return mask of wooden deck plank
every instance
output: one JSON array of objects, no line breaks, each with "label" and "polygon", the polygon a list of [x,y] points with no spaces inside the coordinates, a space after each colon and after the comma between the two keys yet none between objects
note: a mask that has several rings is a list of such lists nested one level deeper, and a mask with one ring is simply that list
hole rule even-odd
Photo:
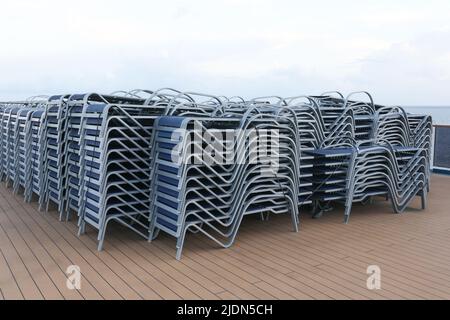
[{"label": "wooden deck plank", "polygon": [[[372,242],[366,240],[360,237],[353,238],[351,235],[348,235],[349,239],[342,239],[336,238],[332,243],[323,241],[322,245],[334,250],[339,249],[339,251],[348,255],[354,254],[361,255],[367,255],[368,251],[374,253],[376,248],[383,252],[382,254],[383,258],[389,257],[390,258],[398,258],[400,254],[402,258],[409,259],[413,259],[417,257],[419,260],[419,257],[406,254],[407,255],[403,254],[404,250],[392,250],[392,246],[386,247],[378,246]],[[445,264],[442,264],[443,270],[442,268],[438,270],[443,278],[443,280],[448,280],[447,276],[441,272],[448,272],[445,269]],[[314,235],[317,236],[317,241],[321,240],[319,231]],[[433,265],[426,264],[426,268],[433,268]],[[360,250],[363,246],[364,250]],[[412,267],[416,267],[415,265]]]},{"label": "wooden deck plank", "polygon": [[223,291],[225,292],[218,293],[218,298],[224,300],[239,300],[238,298],[229,292],[227,291]]},{"label": "wooden deck plank", "polygon": [[[180,294],[181,297],[188,298],[199,298],[210,299],[216,296],[204,286],[206,280],[202,276],[190,278],[190,276],[196,273],[192,270],[188,270],[181,265],[176,263],[177,261],[169,258],[167,254],[164,258],[164,252],[155,249],[148,251],[149,243],[134,235],[122,227],[120,231],[123,237],[112,239],[106,241],[107,245],[117,245],[125,256],[131,259],[149,272],[153,274],[161,281]],[[224,291],[221,289],[212,288],[218,292]]]},{"label": "wooden deck plank", "polygon": [[[245,285],[244,288],[235,282],[239,280],[234,279],[230,280],[234,276],[226,272],[222,274],[213,269],[211,269],[211,265],[202,260],[196,259],[195,260],[195,256],[186,256],[187,259],[183,259],[183,262],[191,268],[203,274],[216,283],[221,287],[233,294],[240,299],[254,299],[257,297],[245,289]],[[167,252],[174,252],[166,244],[161,242],[156,241],[152,244],[160,248],[161,248]]]},{"label": "wooden deck plank", "polygon": [[258,281],[252,276],[247,277],[245,272],[244,272],[230,264],[224,264],[217,260],[214,262],[208,259],[205,254],[200,254],[197,252],[189,256],[198,261],[202,261],[203,266],[223,277],[228,279],[230,282],[236,286],[238,286],[250,294],[258,299],[272,299],[275,297],[266,291],[262,290],[253,284]]},{"label": "wooden deck plank", "polygon": [[[184,299],[193,299],[201,297],[206,298],[216,297],[202,288],[199,288],[196,283],[186,277],[179,277],[175,270],[169,270],[167,273],[167,266],[159,267],[154,262],[159,260],[150,259],[144,260],[145,256],[140,254],[141,248],[133,249],[129,241],[119,241],[115,238],[105,240],[105,252],[111,251],[121,256],[117,259],[125,263],[131,263],[131,265],[144,268],[147,272],[147,276],[152,275],[152,281],[148,282],[149,278],[147,278],[147,284],[154,289],[159,289],[158,292],[162,298],[169,299],[183,298]],[[96,240],[93,232],[80,238],[96,252]],[[64,226],[74,233],[77,231],[76,225],[70,224],[65,224]],[[121,228],[121,233],[128,233],[128,230]],[[139,242],[148,245],[148,243],[139,238]],[[164,284],[165,288],[160,288]],[[158,281],[161,283],[154,283]],[[184,286],[182,284],[186,282]],[[192,288],[196,290],[190,290]]]},{"label": "wooden deck plank", "polygon": [[[164,234],[150,244],[127,229],[113,224],[108,231],[104,251],[98,252],[95,232],[91,229],[80,238],[76,236],[77,227],[74,221],[60,223],[55,212],[39,213],[36,203],[26,204],[21,196],[12,194],[11,190],[0,183],[0,299],[254,299],[450,299],[450,215],[448,211],[450,199],[443,194],[450,188],[450,177],[433,176],[428,208],[424,211],[418,210],[421,202],[415,201],[407,211],[400,215],[393,214],[388,202],[379,201],[367,206],[354,205],[349,225],[342,224],[342,210],[339,206],[319,220],[312,220],[303,209],[300,233],[293,233],[289,216],[273,216],[268,222],[249,217],[244,220],[235,244],[229,249],[220,249],[199,234],[188,236],[181,261],[175,260],[175,240]],[[83,277],[82,288],[79,292],[65,288],[66,268],[72,264],[80,265]],[[382,290],[368,290],[366,268],[374,263],[382,269]]]},{"label": "wooden deck plank", "polygon": [[[187,299],[192,299],[201,297],[210,299],[216,297],[215,295],[200,287],[193,281],[189,277],[181,276],[173,269],[168,269],[167,265],[158,268],[157,263],[158,261],[164,263],[164,261],[154,256],[149,257],[149,259],[145,259],[145,255],[141,255],[140,252],[143,249],[147,250],[149,248],[149,244],[144,241],[137,241],[141,246],[134,249],[131,245],[134,242],[126,241],[121,242],[117,242],[119,246],[125,246],[125,250],[123,252],[130,261],[134,261],[145,268],[173,290],[178,291],[179,296],[169,296],[162,294],[162,297],[168,299],[182,298]],[[112,239],[105,242],[105,251],[108,251],[108,246],[118,239]],[[177,261],[173,259],[173,257],[168,255],[167,257],[171,263],[177,263]],[[72,233],[76,231],[76,228],[72,225],[65,225],[72,229]],[[125,229],[121,228],[122,233],[129,233]],[[195,291],[189,292],[188,288],[195,289]],[[148,251],[152,255],[154,250]],[[164,271],[170,271],[165,275]],[[220,287],[218,291],[224,291]],[[180,284],[186,283],[184,287]],[[95,241],[91,239],[94,245]],[[193,274],[192,269],[190,274]],[[142,246],[148,246],[145,248]]]},{"label": "wooden deck plank", "polygon": [[[23,225],[27,225],[39,241],[62,271],[65,272],[68,266],[73,265],[73,262],[64,254],[67,253],[63,251],[55,244],[56,242],[48,236],[44,229],[41,228],[39,224],[28,215],[24,213],[23,208],[18,211],[16,211],[17,217],[21,219]],[[91,285],[86,277],[86,272],[84,275],[85,277],[83,283],[82,290],[77,292],[83,297],[87,299],[99,299],[102,297],[95,288]],[[33,212],[32,216],[36,215],[36,212]],[[64,280],[64,286],[66,281]]]},{"label": "wooden deck plank", "polygon": [[[351,248],[360,248],[364,247],[366,252],[378,249],[383,251],[383,255],[396,257],[400,254],[405,262],[413,260],[415,265],[422,266],[426,265],[427,267],[435,269],[443,274],[448,275],[450,271],[449,264],[442,261],[434,261],[431,259],[427,258],[422,255],[417,253],[415,247],[409,246],[413,253],[403,250],[398,250],[393,247],[396,243],[394,238],[388,245],[383,245],[378,242],[375,236],[371,237],[371,234],[357,233],[355,235],[356,230],[352,230],[345,239],[336,238],[335,241],[345,242],[349,242],[348,245]],[[331,226],[327,232],[333,232],[333,226]]]},{"label": "wooden deck plank", "polygon": [[[318,279],[312,271],[317,263],[312,266],[303,265],[299,262],[305,259],[298,259],[292,258],[293,252],[280,250],[280,249],[274,246],[271,250],[267,250],[270,246],[269,241],[267,244],[260,240],[257,245],[251,242],[245,243],[247,242],[240,238],[240,243],[251,246],[248,250],[259,252],[263,256],[268,256],[273,257],[274,261],[284,266],[290,270],[288,275],[303,282],[311,287],[316,289],[320,288],[322,292],[329,295],[333,289],[329,287],[330,280],[325,277]],[[354,292],[346,292],[351,296],[353,296]],[[338,298],[343,298],[346,296],[341,296]]]},{"label": "wooden deck plank", "polygon": [[[27,205],[23,207],[33,220],[42,227],[51,238],[54,243],[66,254],[70,256],[71,265],[77,265],[82,269],[83,278],[88,278],[91,283],[101,295],[104,299],[120,299],[123,297],[108,283],[114,276],[110,273],[108,274],[112,277],[106,281],[104,272],[106,266],[101,260],[87,253],[80,244],[76,236],[64,232],[65,230],[59,221],[53,225],[48,223],[46,215],[37,211],[35,204],[31,206]],[[17,201],[15,205],[19,205],[19,201]],[[17,197],[12,195],[9,197]],[[67,236],[69,240],[64,237]]]},{"label": "wooden deck plank", "polygon": [[[29,273],[42,295],[46,299],[60,299],[64,298],[47,273],[45,266],[42,265],[35,255],[40,253],[38,252],[34,253],[23,239],[15,228],[10,228],[6,225],[3,229],[5,233],[10,240],[14,245],[19,256],[20,255],[23,263],[26,267]],[[0,218],[0,223],[4,223]]]},{"label": "wooden deck plank", "polygon": [[[360,276],[359,278],[363,277],[363,281],[360,282],[360,284],[364,284],[365,287],[366,279],[365,270],[356,270],[344,260],[341,258],[337,258],[333,255],[329,254],[329,255],[322,259],[322,256],[320,256],[321,260],[321,264],[314,266],[315,268],[310,268],[310,270],[314,270],[319,267],[326,265],[331,266],[334,268],[332,269],[339,268],[349,271],[351,270],[356,271],[351,274],[357,277]],[[307,250],[298,250],[294,247],[291,252],[286,251],[286,254],[289,254],[294,257],[299,261],[304,260],[308,260],[312,256],[305,254]],[[280,237],[278,242],[281,246],[287,243],[292,243],[292,240],[284,239]],[[327,250],[324,250],[323,247],[315,251],[321,251],[327,252]],[[317,246],[317,244],[311,244],[311,247],[307,247],[310,249],[314,246]],[[272,236],[277,233],[276,232],[272,232]],[[341,256],[345,258],[345,255],[341,255]],[[258,242],[262,243],[261,241]]]},{"label": "wooden deck plank", "polygon": [[231,264],[231,257],[237,257],[240,262],[244,263],[248,266],[251,266],[252,269],[264,273],[266,276],[261,279],[263,279],[274,286],[276,286],[281,290],[290,295],[298,299],[310,299],[313,297],[307,292],[311,291],[311,288],[306,286],[302,283],[297,282],[284,274],[273,268],[268,266],[261,261],[252,259],[251,255],[247,251],[245,255],[242,254],[234,248],[227,250],[222,250],[227,257],[225,261]]},{"label": "wooden deck plank", "polygon": [[[319,275],[325,272],[328,274],[332,274],[361,288],[365,288],[367,281],[367,277],[364,273],[359,271],[366,271],[364,270],[358,270],[355,272],[350,273],[350,268],[334,264],[332,266],[323,264],[316,267],[316,271]],[[392,286],[389,283],[383,287],[383,290],[374,290],[367,294],[374,299],[403,299],[402,292],[398,290]]]},{"label": "wooden deck plank", "polygon": [[[227,261],[227,263],[234,266],[239,269],[243,271],[251,274],[261,280],[265,280],[269,286],[272,285],[272,287],[279,286],[281,292],[285,295],[291,297],[305,297],[304,293],[300,292],[293,287],[288,284],[293,283],[293,281],[286,281],[286,277],[284,282],[280,280],[277,275],[277,279],[273,278],[274,273],[271,269],[269,273],[264,266],[260,265],[256,268],[254,264],[248,263],[239,255],[234,254],[232,250],[220,249],[213,249],[209,248],[210,254],[218,261]],[[203,242],[197,241],[196,243],[201,250],[206,250]],[[261,288],[258,284],[262,282],[260,281],[253,284]],[[275,297],[279,297],[276,294]]]},{"label": "wooden deck plank", "polygon": [[0,224],[0,247],[2,251],[3,255],[9,266],[9,268],[14,275],[14,278],[23,295],[24,299],[43,299],[42,294],[29,272],[25,264],[12,243],[6,234],[2,226]]},{"label": "wooden deck plank", "polygon": [[[377,256],[375,251],[372,250],[370,253],[364,252],[359,252],[355,254],[349,253],[350,256],[354,256],[360,259],[364,257],[366,262],[366,267],[371,264],[375,264],[374,260],[375,261],[380,262],[382,261],[388,264],[388,266],[390,265],[397,269],[401,266],[403,262],[401,260],[392,262],[392,261],[384,259],[386,255],[382,254]],[[340,245],[336,240],[335,243],[331,246],[336,250],[346,250],[347,248],[347,243]],[[411,274],[412,268],[413,270],[417,267],[413,266],[410,266],[406,269],[411,272],[405,274],[403,274],[407,276]],[[418,276],[421,277],[426,277],[427,275],[423,273]],[[421,281],[416,278],[415,280],[420,282]],[[423,270],[427,270],[429,269],[425,269]]]},{"label": "wooden deck plank", "polygon": [[[308,281],[312,288],[314,288],[311,281],[315,283],[315,287],[318,287],[320,281],[311,280],[311,277],[315,277],[314,273],[306,276],[308,274],[313,270],[315,265],[317,265],[317,261],[311,266],[304,264],[300,262],[308,259],[308,257],[305,258],[298,255],[296,255],[298,250],[291,251],[280,248],[281,244],[286,242],[273,242],[280,246],[271,246],[271,241],[265,241],[270,237],[264,237],[264,239],[259,239],[257,244],[253,241],[240,238],[239,244],[246,245],[250,246],[249,250],[256,252],[260,252],[264,256],[270,256],[274,257],[274,262],[278,263],[284,266],[289,269],[289,273],[294,272],[300,273],[303,277],[300,278],[304,281]],[[317,297],[317,291],[312,295]],[[364,293],[369,294],[365,288]],[[299,279],[299,276],[294,278]],[[365,286],[365,280],[363,283]]]},{"label": "wooden deck plank", "polygon": [[393,251],[386,247],[375,248],[373,247],[363,251],[357,251],[359,245],[363,245],[365,240],[352,239],[350,240],[335,240],[333,244],[324,244],[329,247],[339,251],[348,253],[349,256],[364,257],[368,260],[377,261],[382,261],[388,264],[398,267],[402,266],[412,270],[421,271],[427,270],[429,272],[436,271],[434,276],[445,281],[448,281],[448,276],[443,273],[443,269],[435,270],[432,265],[416,263],[414,257],[408,257],[401,251]]},{"label": "wooden deck plank", "polygon": [[[79,238],[93,254],[101,255],[101,259],[104,261],[117,272],[120,272],[121,276],[142,298],[149,299],[155,299],[159,298],[172,299],[181,298],[174,291],[169,288],[171,283],[165,284],[149,272],[144,269],[132,259],[107,241],[105,249],[101,252],[96,252],[97,243],[94,234],[84,235]],[[78,230],[74,224],[68,223],[64,223],[64,227],[71,233],[76,233]],[[49,217],[55,219],[54,215]]]},{"label": "wooden deck plank", "polygon": [[36,267],[41,267],[41,270],[34,271],[37,273],[42,272],[48,275],[43,279],[44,283],[48,282],[50,291],[46,295],[46,291],[43,290],[44,297],[47,299],[56,299],[64,297],[64,299],[82,299],[80,293],[75,290],[69,290],[66,285],[66,276],[64,270],[60,268],[32,232],[26,224],[22,223],[17,213],[13,211],[10,206],[8,211],[6,203],[0,211],[0,223],[4,226],[10,226],[14,232],[15,227],[17,232],[16,236],[19,236],[23,239],[18,239],[14,242],[20,243],[24,246],[28,246],[28,248],[32,253]]},{"label": "wooden deck plank", "polygon": [[254,285],[263,290],[270,293],[279,300],[292,300],[296,299],[292,296],[286,293],[274,286],[264,281],[261,281],[254,283]]},{"label": "wooden deck plank", "polygon": [[8,300],[14,300],[25,299],[21,292],[13,273],[12,273],[8,264],[0,247],[0,288],[2,292],[3,299]]},{"label": "wooden deck plank", "polygon": [[[277,232],[273,232],[270,236],[258,241],[258,243],[267,247],[270,247],[278,253],[270,253],[276,256],[278,255],[278,259],[288,259],[293,266],[290,271],[298,271],[299,261],[309,261],[313,262],[311,267],[303,266],[301,274],[311,271],[317,271],[317,267],[323,265],[332,265],[333,267],[343,265],[347,268],[346,263],[343,259],[347,256],[341,254],[335,255],[325,251],[325,255],[320,253],[324,249],[318,250],[313,248],[312,246],[307,249],[314,249],[309,252],[303,249],[299,251],[296,246],[291,246],[292,242],[288,239],[280,238],[276,237]],[[374,298],[383,298],[381,297],[374,293]],[[360,282],[365,285],[366,281]],[[368,293],[366,294],[373,295]]]},{"label": "wooden deck plank", "polygon": [[189,268],[184,262],[173,259],[173,255],[169,254],[163,250],[144,241],[126,230],[122,230],[122,235],[120,238],[121,245],[127,252],[130,250],[134,251],[140,255],[140,258],[144,265],[149,263],[157,267],[167,275],[185,285],[193,290],[201,296],[205,298],[210,298],[216,294],[224,291],[225,290],[194,269]]}]

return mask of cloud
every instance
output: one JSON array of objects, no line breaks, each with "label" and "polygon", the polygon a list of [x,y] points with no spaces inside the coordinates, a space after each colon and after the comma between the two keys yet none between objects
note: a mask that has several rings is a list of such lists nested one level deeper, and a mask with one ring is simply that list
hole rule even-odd
[{"label": "cloud", "polygon": [[422,35],[410,41],[402,42],[394,44],[387,49],[376,52],[361,61],[360,70],[357,75],[351,78],[353,83],[359,83],[376,91],[376,95],[382,97],[383,101],[389,101],[393,104],[423,105],[450,104],[450,31],[439,31]]},{"label": "cloud", "polygon": [[122,1],[109,0],[66,2],[51,0],[34,1],[19,0],[2,3],[2,18],[0,22],[0,99],[21,99],[34,94],[88,91],[110,92],[121,89],[170,87],[218,94],[252,96],[272,94],[284,95],[315,94],[327,90],[353,91],[366,90],[373,92],[377,102],[389,104],[449,103],[449,40],[450,2],[446,0],[434,0],[427,2],[411,0],[406,8],[403,3],[385,0],[367,1],[345,0],[341,1],[321,0],[316,1],[270,0],[217,1],[197,0],[188,3],[178,0],[169,2],[136,0]]}]

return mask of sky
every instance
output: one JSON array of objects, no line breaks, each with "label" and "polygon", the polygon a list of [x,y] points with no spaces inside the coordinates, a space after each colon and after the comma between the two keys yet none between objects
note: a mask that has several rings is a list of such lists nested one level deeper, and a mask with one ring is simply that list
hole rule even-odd
[{"label": "sky", "polygon": [[0,0],[0,100],[23,99],[31,95],[90,92],[109,93],[116,90],[174,88],[182,90],[231,96],[240,95],[249,98],[259,96],[276,95],[284,97],[338,90],[346,94],[353,91],[368,90],[373,96],[376,103],[391,105],[450,105],[450,0],[377,0],[322,0],[308,1],[230,0],[150,1],[138,0],[106,1],[18,0],[10,1]]}]

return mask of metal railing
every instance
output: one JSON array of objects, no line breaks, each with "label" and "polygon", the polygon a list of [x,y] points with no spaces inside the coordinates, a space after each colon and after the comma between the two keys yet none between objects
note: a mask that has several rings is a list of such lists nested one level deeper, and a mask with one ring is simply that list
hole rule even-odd
[{"label": "metal railing", "polygon": [[433,172],[446,174],[450,174],[450,125],[433,125],[433,150],[431,154],[432,168]]}]

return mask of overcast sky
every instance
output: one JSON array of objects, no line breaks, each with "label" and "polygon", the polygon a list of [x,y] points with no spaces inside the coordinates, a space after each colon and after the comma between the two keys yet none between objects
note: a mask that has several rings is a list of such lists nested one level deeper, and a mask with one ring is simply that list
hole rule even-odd
[{"label": "overcast sky", "polygon": [[450,0],[423,0],[395,1],[389,0],[291,1],[235,0],[148,1],[132,0],[114,1],[0,0],[0,100],[25,98],[30,95],[93,91],[106,93],[120,89],[172,87],[221,95],[240,95],[245,96],[318,94],[324,91],[339,90],[345,93],[357,90],[369,90],[378,103],[409,105],[450,105]]}]

